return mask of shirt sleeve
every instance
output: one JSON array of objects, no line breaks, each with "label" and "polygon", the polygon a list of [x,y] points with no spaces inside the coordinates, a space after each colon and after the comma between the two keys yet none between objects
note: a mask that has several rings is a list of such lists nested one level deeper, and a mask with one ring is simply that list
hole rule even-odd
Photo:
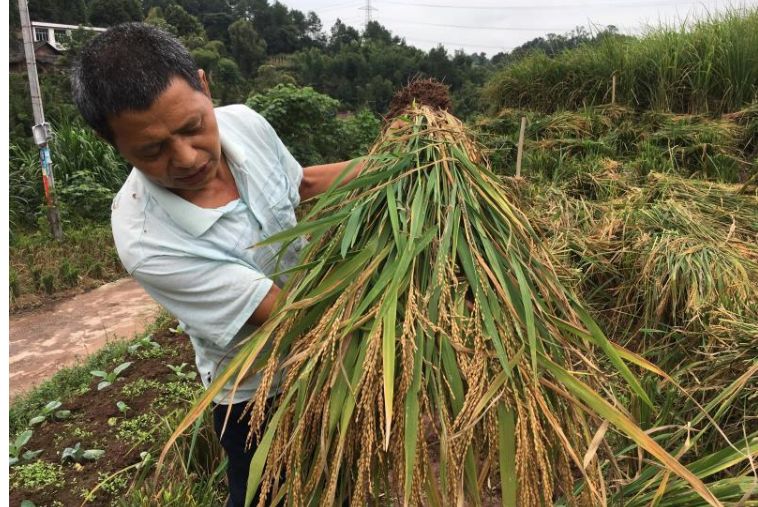
[{"label": "shirt sleeve", "polygon": [[222,348],[227,346],[260,304],[273,285],[273,281],[258,271],[241,264],[189,257],[157,256],[146,260],[132,274],[150,295],[183,323],[189,335],[210,341]]},{"label": "shirt sleeve", "polygon": [[300,163],[296,160],[282,141],[274,129],[266,119],[260,116],[268,133],[272,144],[277,154],[278,160],[286,178],[287,192],[291,203],[293,207],[297,207],[300,202],[299,188],[303,178],[303,169]]}]

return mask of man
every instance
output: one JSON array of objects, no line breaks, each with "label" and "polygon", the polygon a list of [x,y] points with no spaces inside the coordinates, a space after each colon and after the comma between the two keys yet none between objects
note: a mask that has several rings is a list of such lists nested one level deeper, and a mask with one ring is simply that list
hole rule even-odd
[{"label": "man", "polygon": [[[82,50],[71,74],[74,99],[84,119],[134,167],[112,205],[112,228],[117,250],[124,266],[147,292],[180,320],[195,349],[197,366],[205,387],[234,355],[234,347],[269,317],[282,282],[274,277],[275,271],[286,269],[296,262],[301,243],[293,244],[284,254],[282,264],[277,267],[276,246],[248,247],[296,224],[295,209],[300,201],[324,192],[347,167],[348,162],[301,168],[264,118],[241,104],[213,109],[206,74],[196,66],[186,48],[168,33],[140,23],[118,25],[92,39]],[[230,494],[228,505],[243,505],[251,451],[244,452],[248,421],[238,421],[245,403],[253,396],[260,379],[254,375],[241,384],[232,399],[229,385],[215,398],[214,419],[219,434],[228,404],[232,405],[231,417],[221,442],[229,457],[228,475]],[[343,181],[353,178],[358,170],[357,166]]]}]

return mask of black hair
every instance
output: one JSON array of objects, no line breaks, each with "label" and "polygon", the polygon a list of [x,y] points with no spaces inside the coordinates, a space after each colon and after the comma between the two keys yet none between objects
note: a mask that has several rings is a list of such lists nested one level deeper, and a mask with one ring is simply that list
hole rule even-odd
[{"label": "black hair", "polygon": [[113,133],[108,123],[108,118],[129,110],[143,111],[149,109],[159,95],[167,89],[172,79],[178,77],[183,79],[194,89],[202,92],[202,86],[198,73],[198,67],[187,49],[171,34],[153,26],[142,23],[124,23],[113,27],[91,39],[82,49],[74,62],[71,74],[73,100],[83,117],[94,130],[109,142],[114,143]]}]

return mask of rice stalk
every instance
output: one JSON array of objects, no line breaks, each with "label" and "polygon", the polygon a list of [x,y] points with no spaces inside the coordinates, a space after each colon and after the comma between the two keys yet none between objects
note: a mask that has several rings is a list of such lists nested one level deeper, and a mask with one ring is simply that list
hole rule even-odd
[{"label": "rice stalk", "polygon": [[[459,121],[447,113],[416,106],[407,112],[405,127],[385,133],[374,146],[361,177],[326,193],[297,227],[265,240],[269,243],[285,243],[307,233],[311,237],[300,269],[292,272],[277,313],[243,345],[242,349],[178,429],[179,434],[228,380],[260,372],[263,380],[248,408],[252,411],[250,434],[260,436],[248,480],[248,501],[259,490],[262,504],[286,497],[293,505],[382,502],[418,505],[443,497],[445,504],[480,504],[493,497],[505,505],[547,505],[559,499],[569,505],[606,504],[611,492],[603,469],[608,452],[602,449],[586,461],[598,427],[605,421],[686,482],[710,505],[721,505],[703,483],[634,423],[610,386],[621,384],[624,394],[649,405],[648,396],[623,359],[571,291],[562,285],[550,256],[524,214],[512,202],[508,189],[497,179]],[[273,413],[264,413],[264,403],[270,394],[278,395]],[[283,384],[274,386],[274,375],[284,370]],[[272,346],[270,355],[260,356],[265,344]]]}]

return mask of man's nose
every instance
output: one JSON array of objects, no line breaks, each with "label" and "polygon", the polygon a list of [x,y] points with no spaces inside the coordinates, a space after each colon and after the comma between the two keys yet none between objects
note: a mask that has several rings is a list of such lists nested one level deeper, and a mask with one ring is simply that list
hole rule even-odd
[{"label": "man's nose", "polygon": [[184,168],[193,168],[195,164],[197,152],[188,139],[180,138],[174,141],[172,148],[172,163],[175,167]]}]

